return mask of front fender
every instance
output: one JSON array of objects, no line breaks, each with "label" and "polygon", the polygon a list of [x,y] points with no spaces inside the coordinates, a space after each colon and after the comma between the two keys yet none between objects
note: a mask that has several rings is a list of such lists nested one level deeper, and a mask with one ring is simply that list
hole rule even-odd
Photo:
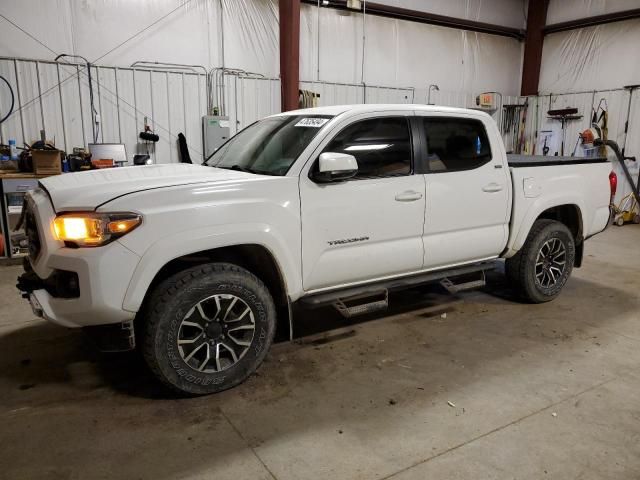
[{"label": "front fender", "polygon": [[247,244],[256,244],[264,247],[270,252],[276,261],[284,280],[287,293],[293,298],[298,297],[302,289],[301,278],[296,267],[297,263],[283,236],[269,224],[245,223],[233,224],[218,225],[178,232],[160,239],[148,248],[142,256],[134,272],[126,292],[122,309],[133,312],[138,311],[151,283],[161,268],[172,260],[187,255],[212,249]]}]

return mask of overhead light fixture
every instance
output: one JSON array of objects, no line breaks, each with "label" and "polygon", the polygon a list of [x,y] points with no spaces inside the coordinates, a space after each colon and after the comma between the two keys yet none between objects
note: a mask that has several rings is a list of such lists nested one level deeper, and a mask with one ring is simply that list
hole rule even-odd
[{"label": "overhead light fixture", "polygon": [[346,3],[347,8],[355,10],[361,10],[361,0],[347,0],[347,5]]}]

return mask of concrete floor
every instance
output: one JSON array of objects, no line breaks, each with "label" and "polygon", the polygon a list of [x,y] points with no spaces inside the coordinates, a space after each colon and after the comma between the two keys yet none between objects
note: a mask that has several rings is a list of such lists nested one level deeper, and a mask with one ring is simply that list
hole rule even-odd
[{"label": "concrete floor", "polygon": [[[363,323],[303,338],[295,344],[277,344],[258,374],[239,387],[218,395],[187,400],[170,398],[150,379],[136,354],[108,355],[95,353],[80,334],[36,320],[13,286],[19,267],[0,267],[0,477],[6,479],[47,478],[80,479],[108,478],[173,479],[425,479],[547,478],[568,479],[640,478],[640,226],[613,227],[587,243],[585,266],[575,272],[559,299],[546,305],[522,305],[511,300],[500,275],[492,277],[489,289],[463,294],[458,302],[427,295],[422,310],[403,305],[417,296],[411,292],[396,296],[393,310]],[[331,310],[298,313],[298,317],[309,329],[327,324],[344,325]]]}]

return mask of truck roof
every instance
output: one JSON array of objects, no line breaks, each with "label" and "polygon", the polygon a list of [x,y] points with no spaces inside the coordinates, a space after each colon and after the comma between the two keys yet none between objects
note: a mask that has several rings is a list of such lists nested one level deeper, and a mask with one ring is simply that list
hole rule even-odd
[{"label": "truck roof", "polygon": [[281,113],[276,115],[328,115],[335,116],[347,112],[354,113],[364,113],[386,111],[416,111],[462,113],[469,113],[489,115],[479,110],[435,105],[415,104],[356,104],[354,105],[347,105],[327,106],[295,110]]}]

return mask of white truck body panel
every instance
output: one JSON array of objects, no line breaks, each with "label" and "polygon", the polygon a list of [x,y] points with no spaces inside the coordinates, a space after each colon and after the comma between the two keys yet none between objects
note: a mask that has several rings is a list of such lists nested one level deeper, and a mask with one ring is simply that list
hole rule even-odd
[{"label": "white truck body panel", "polygon": [[94,170],[54,176],[41,179],[40,182],[52,196],[56,212],[71,211],[93,210],[98,206],[117,197],[141,190],[152,190],[172,186],[215,182],[239,178],[249,179],[254,176],[241,172],[217,169],[198,165],[186,164],[165,164],[161,165],[151,165],[144,168],[128,167]]},{"label": "white truck body panel", "polygon": [[539,167],[526,167],[510,168],[513,186],[513,211],[511,215],[509,239],[504,257],[508,258],[516,253],[523,245],[531,227],[540,213],[557,205],[574,205],[578,207],[582,218],[582,237],[587,238],[601,232],[606,228],[610,216],[609,205],[610,193],[608,177],[611,167],[609,163],[580,164],[578,169],[575,165],[558,165]]},{"label": "white truck body panel", "polygon": [[[424,254],[424,267],[429,269],[446,267],[462,263],[497,257],[504,249],[508,236],[508,225],[511,207],[511,183],[505,163],[506,154],[496,124],[485,114],[471,111],[465,114],[457,114],[456,117],[480,119],[484,124],[492,146],[492,160],[479,168],[464,171],[446,172],[435,172],[424,175],[426,182],[427,208],[425,213]],[[434,112],[416,111],[418,116],[441,117],[451,116],[449,112]]]},{"label": "white truck body panel", "polygon": [[421,270],[423,266],[423,229],[425,205],[425,188],[423,175],[365,179],[350,182],[319,184],[311,180],[308,174],[314,159],[328,143],[334,135],[352,122],[374,116],[381,117],[407,114],[407,111],[388,110],[353,115],[332,124],[307,160],[299,176],[301,205],[302,233],[302,260],[303,286],[306,291],[311,292],[388,276],[405,274]]},{"label": "white truck body panel", "polygon": [[171,187],[163,190],[164,200],[159,204],[156,191],[142,191],[127,197],[121,197],[102,206],[101,211],[124,211],[135,203],[138,211],[144,215],[144,228],[137,229],[120,239],[120,243],[142,258],[130,280],[123,308],[133,312],[137,311],[155,274],[168,262],[181,256],[225,246],[253,244],[265,247],[276,260],[291,296],[300,296],[302,291],[300,272],[301,257],[300,244],[300,206],[297,179],[290,177],[262,176],[243,174],[251,178],[247,180]]}]

